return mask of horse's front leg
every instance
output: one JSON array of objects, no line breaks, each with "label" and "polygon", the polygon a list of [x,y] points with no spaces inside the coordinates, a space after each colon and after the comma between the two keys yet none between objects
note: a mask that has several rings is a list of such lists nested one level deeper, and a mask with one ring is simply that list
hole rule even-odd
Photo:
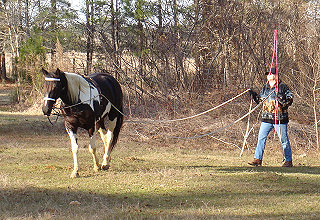
[{"label": "horse's front leg", "polygon": [[94,171],[96,171],[96,172],[100,170],[99,164],[98,161],[96,154],[96,147],[95,142],[96,136],[94,133],[92,137],[91,135],[89,147],[89,152],[92,154],[94,167]]},{"label": "horse's front leg", "polygon": [[78,160],[78,151],[79,147],[77,143],[76,132],[75,133],[72,129],[66,128],[68,134],[70,138],[71,143],[71,147],[73,156],[74,164],[73,171],[70,176],[71,178],[75,178],[79,177],[79,172],[78,174],[79,169]]}]

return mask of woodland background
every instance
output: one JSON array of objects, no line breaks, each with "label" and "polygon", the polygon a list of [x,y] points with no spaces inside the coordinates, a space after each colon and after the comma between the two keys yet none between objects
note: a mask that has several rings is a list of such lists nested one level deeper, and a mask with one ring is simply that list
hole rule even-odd
[{"label": "woodland background", "polygon": [[[279,69],[280,77],[290,88],[295,95],[294,104],[290,109],[291,118],[296,122],[308,126],[309,131],[301,130],[301,137],[308,140],[311,146],[319,148],[318,133],[320,62],[320,2],[316,0],[149,0],[89,0],[82,2],[83,6],[80,10],[73,9],[67,0],[0,0],[0,36],[1,76],[4,83],[15,81],[17,87],[13,99],[20,104],[31,103],[42,95],[43,76],[40,71],[42,67],[52,71],[58,68],[67,72],[75,72],[87,75],[93,72],[107,71],[116,77],[122,84],[125,96],[125,112],[130,117],[173,118],[198,112],[205,110],[213,104],[220,103],[249,88],[257,90],[265,83],[265,73],[269,67],[272,55],[274,29],[278,30],[279,52]],[[215,118],[247,111],[250,102],[248,97],[245,102],[234,104],[231,109],[220,111]]]}]

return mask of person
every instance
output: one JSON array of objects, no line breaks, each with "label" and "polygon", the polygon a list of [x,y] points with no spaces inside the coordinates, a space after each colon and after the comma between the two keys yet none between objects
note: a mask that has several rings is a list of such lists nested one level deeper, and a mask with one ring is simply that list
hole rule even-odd
[{"label": "person", "polygon": [[[284,163],[282,167],[293,167],[292,158],[292,153],[288,136],[287,131],[287,126],[289,121],[288,112],[288,107],[292,104],[293,100],[293,96],[287,85],[280,81],[279,80],[278,87],[278,92],[276,95],[276,86],[277,82],[276,75],[276,68],[272,68],[270,73],[268,72],[266,73],[267,77],[267,82],[261,90],[259,95],[251,89],[249,91],[251,98],[258,104],[263,100],[271,93],[273,93],[264,101],[263,105],[261,118],[262,120],[259,132],[257,145],[255,150],[254,159],[253,161],[248,163],[249,165],[256,166],[261,166],[267,137],[270,131],[274,128],[279,136],[284,153]],[[277,107],[276,100],[278,97],[278,107]],[[275,110],[277,109],[277,116],[275,116]]]}]

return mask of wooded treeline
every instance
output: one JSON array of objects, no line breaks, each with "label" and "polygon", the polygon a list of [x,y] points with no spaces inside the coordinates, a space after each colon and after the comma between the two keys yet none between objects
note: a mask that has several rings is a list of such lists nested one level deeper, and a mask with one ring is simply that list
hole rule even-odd
[{"label": "wooded treeline", "polygon": [[[73,71],[77,62],[73,55],[80,52],[86,55],[76,71],[87,74],[94,71],[108,71],[118,78],[138,100],[143,100],[146,96],[166,101],[169,97],[178,98],[180,93],[191,92],[200,93],[217,89],[224,91],[236,88],[260,87],[265,81],[264,73],[269,67],[272,54],[274,29],[278,30],[279,50],[279,71],[281,76],[299,97],[304,97],[312,106],[318,98],[320,50],[320,3],[316,0],[164,0],[88,0],[84,2],[82,10],[78,11],[71,8],[68,0],[0,0],[0,49],[1,59],[5,60],[5,52],[12,54],[12,73],[5,73],[5,65],[1,65],[2,79],[9,75],[16,79],[29,81],[38,91],[41,86],[41,66],[51,69],[58,67],[65,71]],[[58,46],[65,54],[69,52],[68,57],[64,57]],[[65,66],[59,60],[65,60]]]}]

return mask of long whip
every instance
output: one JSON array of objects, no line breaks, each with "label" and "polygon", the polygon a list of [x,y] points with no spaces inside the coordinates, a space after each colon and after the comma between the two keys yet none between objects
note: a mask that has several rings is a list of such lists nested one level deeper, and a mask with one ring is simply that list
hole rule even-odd
[{"label": "long whip", "polygon": [[[275,60],[276,78],[275,93],[276,97],[275,110],[274,115],[275,113],[275,122],[274,135],[276,134],[277,128],[277,120],[279,104],[278,96],[279,88],[279,84],[278,67],[278,44],[277,35],[277,31],[275,28],[274,33],[274,38],[273,53],[271,62],[269,70],[269,75],[271,74],[273,73],[271,73],[274,62],[274,58]],[[279,129],[280,127],[280,119],[279,121]],[[281,139],[281,135],[280,136],[280,141]],[[281,132],[279,133],[281,134]]]}]

